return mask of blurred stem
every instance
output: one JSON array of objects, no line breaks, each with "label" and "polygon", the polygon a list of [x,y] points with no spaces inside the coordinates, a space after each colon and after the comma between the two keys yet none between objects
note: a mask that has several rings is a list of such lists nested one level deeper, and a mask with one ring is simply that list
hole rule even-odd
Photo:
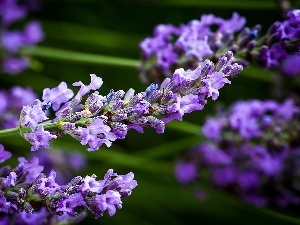
[{"label": "blurred stem", "polygon": [[176,153],[182,151],[183,149],[190,148],[198,144],[202,141],[203,141],[203,137],[201,133],[201,127],[196,124],[188,122],[182,121],[177,121],[175,120],[170,123],[167,126],[168,130],[169,128],[183,132],[187,133],[191,135],[193,135],[182,139],[176,140],[150,148],[146,148],[138,152],[137,155],[142,156],[148,159],[155,159]]},{"label": "blurred stem", "polygon": [[148,159],[155,159],[169,155],[173,155],[178,152],[186,150],[186,148],[190,148],[198,144],[203,140],[201,137],[193,136],[194,137],[189,137],[169,142],[156,146],[149,148],[144,149],[136,153],[136,155],[141,156]]},{"label": "blurred stem", "polygon": [[[108,65],[112,66],[129,67],[137,68],[141,61],[139,60],[117,57],[103,55],[93,54],[81,52],[65,50],[55,48],[38,46],[34,48],[24,48],[22,51],[23,54],[27,54],[43,58],[58,60],[87,64]],[[257,71],[254,66],[251,66],[251,69],[248,69],[247,72],[241,74],[240,76],[244,76],[258,80],[270,82],[270,76],[261,76],[261,70]]]},{"label": "blurred stem", "polygon": [[43,58],[47,58],[66,61],[82,63],[91,64],[99,64],[119,66],[128,67],[137,67],[139,63],[139,60],[138,60],[123,58],[94,54],[79,52],[66,50],[56,49],[58,48],[43,47],[39,46],[41,47],[29,48],[23,49],[22,52],[24,54],[28,54],[39,57]]},{"label": "blurred stem", "polygon": [[198,125],[194,123],[184,121],[180,121],[174,120],[173,121],[167,124],[167,128],[175,129],[176,130],[187,133],[198,136],[201,136],[201,126]]}]

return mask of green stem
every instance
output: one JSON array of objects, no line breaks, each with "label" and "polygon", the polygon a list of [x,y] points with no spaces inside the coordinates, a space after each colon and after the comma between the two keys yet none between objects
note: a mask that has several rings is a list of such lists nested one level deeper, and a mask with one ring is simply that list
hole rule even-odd
[{"label": "green stem", "polygon": [[[0,130],[0,138],[3,137],[18,135],[20,135],[20,134],[29,132],[32,130],[28,127],[20,127],[22,128],[17,127],[16,128],[12,128],[3,130]],[[43,127],[46,128],[53,128],[57,127],[57,122],[53,123],[51,123],[43,124]]]},{"label": "green stem", "polygon": [[63,50],[55,48],[46,47],[38,46],[40,47],[22,49],[22,53],[24,54],[28,54],[39,57],[44,58],[74,62],[90,64],[100,64],[117,66],[130,67],[137,67],[139,63],[139,60],[129,59],[117,57],[109,56],[80,52],[65,50]]},{"label": "green stem", "polygon": [[[58,48],[45,47],[39,46],[41,47],[30,48],[26,48],[22,50],[22,54],[28,54],[39,57],[44,58],[56,60],[60,60],[87,64],[108,65],[114,66],[127,67],[136,68],[140,64],[139,60],[125,58],[109,56],[79,52],[66,50],[56,49]],[[256,70],[259,70],[254,68],[256,67],[251,67],[251,69],[247,68],[247,72],[241,74],[240,76],[243,76],[259,80],[270,82],[270,76],[261,76],[261,73]],[[272,71],[267,71],[270,73]]]},{"label": "green stem", "polygon": [[0,137],[12,136],[20,134],[20,132],[19,128],[10,128],[12,129],[0,130]]},{"label": "green stem", "polygon": [[[8,136],[19,135],[25,133],[31,132],[31,128],[29,127],[20,127],[22,128],[17,127],[15,128],[8,129],[2,130],[0,130],[0,138],[3,137]],[[41,125],[45,128],[44,129],[58,128],[58,129],[62,130],[62,129],[64,122],[60,120],[56,121],[58,122],[54,122],[42,123],[37,126],[37,127]],[[91,122],[91,119],[87,118],[82,118],[82,119],[74,123],[77,125],[83,125]]]}]

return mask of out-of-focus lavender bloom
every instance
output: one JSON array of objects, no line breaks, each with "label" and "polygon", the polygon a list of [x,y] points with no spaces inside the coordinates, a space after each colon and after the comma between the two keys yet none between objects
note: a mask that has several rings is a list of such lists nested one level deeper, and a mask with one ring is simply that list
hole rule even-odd
[{"label": "out-of-focus lavender bloom", "polygon": [[171,77],[173,68],[183,67],[191,69],[195,69],[200,61],[207,58],[213,61],[229,50],[234,53],[234,61],[246,66],[254,62],[266,69],[276,67],[290,54],[298,52],[300,48],[299,39],[300,27],[298,22],[300,17],[299,10],[293,10],[288,13],[288,18],[282,22],[277,21],[272,25],[267,33],[259,41],[258,38],[261,28],[259,24],[252,28],[244,27],[246,21],[244,17],[239,16],[237,13],[233,13],[232,17],[227,20],[215,16],[211,14],[206,15],[202,15],[200,20],[192,20],[186,24],[182,24],[177,27],[169,24],[165,25],[159,25],[155,28],[153,37],[147,37],[139,44],[142,51],[142,61],[139,67],[140,74],[142,81],[149,81],[158,83],[162,81],[164,77]]},{"label": "out-of-focus lavender bloom", "polygon": [[221,138],[222,124],[222,120],[212,119],[207,119],[204,125],[203,124],[202,132],[206,137],[216,141],[220,140]]},{"label": "out-of-focus lavender bloom", "polygon": [[287,57],[284,61],[282,65],[282,69],[284,73],[285,74],[291,77],[299,76],[300,74],[300,55],[298,54],[294,54],[296,55],[291,55]]},{"label": "out-of-focus lavender bloom", "polygon": [[188,163],[182,162],[178,162],[176,165],[175,172],[176,178],[182,183],[187,183],[196,180],[197,176],[198,168],[196,164],[192,162],[186,162]]},{"label": "out-of-focus lavender bloom", "polygon": [[0,144],[0,163],[4,162],[5,161],[11,157],[11,153],[5,150],[3,145]]},{"label": "out-of-focus lavender bloom", "polygon": [[5,26],[7,26],[14,22],[15,22],[22,19],[27,15],[27,11],[26,7],[22,6],[23,5],[18,4],[18,0],[2,0],[0,3],[0,7],[1,23]]},{"label": "out-of-focus lavender bloom", "polygon": [[18,126],[19,116],[21,111],[23,107],[24,106],[29,104],[37,98],[37,95],[29,88],[23,88],[18,86],[14,86],[9,90],[8,91],[4,90],[0,90],[0,126],[6,129],[11,128],[17,127]]},{"label": "out-of-focus lavender bloom", "polygon": [[31,224],[38,225],[44,225],[65,224],[78,224],[85,218],[86,214],[87,213],[83,212],[78,215],[74,217],[72,217],[66,214],[65,214],[61,216],[50,214],[44,206],[40,210],[31,214],[26,213],[25,211],[21,212],[17,212],[12,214],[6,214],[0,215],[0,224],[3,225],[33,225]]},{"label": "out-of-focus lavender bloom", "polygon": [[29,66],[29,58],[25,56],[21,56],[20,52],[19,52],[22,47],[32,47],[43,40],[44,36],[41,27],[40,23],[36,21],[29,22],[25,27],[24,31],[17,30],[13,30],[9,27],[14,23],[25,18],[29,11],[33,9],[32,1],[26,1],[26,3],[22,1],[14,0],[2,0],[0,3],[0,31],[1,47],[3,62],[1,66],[2,71],[9,74],[18,74]]},{"label": "out-of-focus lavender bloom", "polygon": [[[64,134],[67,133],[79,141],[83,145],[89,145],[88,151],[95,151],[103,144],[110,146],[114,140],[126,138],[125,137],[129,129],[134,129],[142,133],[144,127],[151,127],[155,129],[157,133],[163,133],[166,123],[175,119],[181,120],[184,114],[203,109],[209,96],[215,101],[219,95],[219,91],[226,83],[230,83],[229,78],[233,77],[242,71],[243,67],[237,63],[233,63],[233,56],[232,52],[227,52],[220,57],[219,61],[215,64],[208,60],[199,63],[198,67],[194,70],[177,69],[171,78],[166,78],[160,86],[156,84],[152,84],[143,92],[135,94],[132,88],[126,93],[122,90],[117,91],[111,90],[109,94],[105,96],[99,95],[97,89],[101,87],[102,83],[102,79],[91,73],[91,84],[85,85],[81,82],[75,82],[72,86],[81,86],[78,92],[73,98],[73,93],[63,81],[58,87],[50,89],[45,89],[43,93],[43,103],[38,100],[33,101],[30,105],[24,106],[20,116],[20,128],[23,135],[27,140],[33,144],[32,151],[42,147],[47,148],[50,140],[60,135],[51,128],[60,129]],[[46,121],[45,111],[51,106],[56,113],[57,117],[50,121]],[[96,91],[87,96],[85,103],[81,103],[82,97],[87,94],[92,90]],[[42,142],[40,132],[47,136]],[[44,126],[44,129],[39,127]]]},{"label": "out-of-focus lavender bloom", "polygon": [[[233,33],[242,29],[245,23],[245,18],[241,17],[236,13],[233,13],[232,18],[226,20],[215,16],[211,14],[202,16],[200,20],[193,20],[186,24],[182,24],[177,27],[169,24],[165,25],[162,24],[157,26],[154,31],[154,36],[145,38],[140,44],[140,47],[142,51],[143,61],[139,69],[141,73],[141,78],[145,81],[149,80],[158,83],[162,80],[160,76],[161,72],[164,76],[171,77],[173,68],[183,67],[186,68],[195,69],[200,61],[208,57],[212,59],[213,57],[218,58],[231,48],[228,48],[224,51],[218,54],[217,51],[221,46],[223,44],[233,40]],[[217,27],[217,31],[212,31],[211,26]]]},{"label": "out-of-focus lavender bloom", "polygon": [[[42,172],[43,167],[39,165],[37,157],[29,161],[23,158],[19,158],[19,163],[17,167],[12,169],[8,166],[1,168],[0,179],[0,218],[2,222],[9,218],[14,217],[14,221],[16,219],[16,224],[31,224],[29,223],[38,218],[40,223],[50,221],[72,221],[71,217],[80,220],[85,215],[85,211],[90,211],[94,214],[96,218],[101,217],[107,209],[110,216],[114,215],[117,209],[122,208],[122,199],[130,195],[132,191],[137,185],[132,172],[125,175],[119,175],[110,168],[106,173],[103,180],[96,180],[96,175],[88,176],[84,178],[77,176],[65,185],[59,185],[56,181],[56,172],[52,169],[48,177]],[[2,162],[9,158],[10,154],[0,144],[0,161]]]},{"label": "out-of-focus lavender bloom", "polygon": [[39,160],[39,164],[44,166],[44,172],[45,174],[49,174],[52,169],[55,169],[56,173],[56,180],[58,184],[62,184],[65,183],[72,178],[72,177],[75,173],[76,172],[82,171],[85,167],[86,165],[86,161],[85,157],[81,154],[73,151],[72,152],[68,152],[58,149],[51,149],[51,151],[49,150],[44,150],[33,152],[32,151],[32,156],[37,157]]},{"label": "out-of-focus lavender bloom", "polygon": [[3,62],[3,72],[13,74],[17,74],[21,72],[27,68],[28,68],[29,64],[29,60],[28,58],[20,57],[8,57],[10,58],[5,58]]},{"label": "out-of-focus lavender bloom", "polygon": [[[300,131],[299,110],[290,99],[282,103],[271,100],[265,101],[251,100],[249,101],[240,101],[234,104],[228,112],[223,112],[215,118],[210,117],[206,122],[202,131],[207,140],[199,145],[199,146],[188,154],[186,159],[182,159],[175,169],[178,181],[182,183],[193,182],[199,177],[201,178],[201,174],[196,167],[200,168],[201,171],[208,169],[211,175],[211,179],[214,185],[230,192],[257,206],[263,206],[269,204],[276,204],[280,206],[287,206],[300,203],[299,192],[300,194],[299,184],[300,176],[299,172],[300,146]],[[192,174],[198,174],[199,176],[191,176],[191,171],[190,167],[181,165],[192,165],[193,165]],[[181,179],[185,173],[189,179]]]}]

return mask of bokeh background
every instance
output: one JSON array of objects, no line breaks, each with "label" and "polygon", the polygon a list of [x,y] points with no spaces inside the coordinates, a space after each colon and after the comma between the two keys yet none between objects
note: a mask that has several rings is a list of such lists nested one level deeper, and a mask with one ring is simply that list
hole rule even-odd
[{"label": "bokeh background", "polygon": [[[92,73],[102,77],[104,83],[99,92],[104,96],[112,89],[125,91],[133,87],[138,93],[148,86],[140,81],[137,69],[141,55],[139,44],[145,37],[152,36],[154,27],[158,24],[170,23],[176,25],[200,18],[202,14],[212,14],[229,19],[234,11],[247,18],[247,26],[262,25],[262,34],[273,21],[281,20],[281,14],[275,0],[215,0],[211,1],[197,0],[48,0],[41,1],[41,9],[28,16],[41,22],[45,36],[44,41],[31,51],[32,57],[32,68],[16,76],[4,75],[0,77],[1,87],[8,88],[14,85],[31,88],[41,96],[44,88],[57,86],[62,80],[70,85],[79,80],[88,85]],[[215,102],[210,99],[204,110],[184,116],[184,122],[174,121],[167,126],[164,134],[158,136],[153,129],[145,129],[144,133],[140,134],[132,130],[124,140],[118,140],[109,148],[104,147],[95,152],[88,153],[84,147],[68,136],[53,141],[51,148],[59,148],[69,152],[79,152],[85,156],[88,163],[76,175],[96,174],[100,179],[108,169],[113,168],[118,174],[133,172],[139,184],[130,197],[123,199],[123,207],[111,218],[107,213],[96,221],[91,213],[81,224],[109,224],[151,225],[170,224],[174,225],[193,224],[226,224],[230,225],[277,224],[300,224],[300,212],[275,208],[257,208],[214,188],[204,179],[198,183],[208,196],[203,200],[197,199],[193,192],[193,188],[180,185],[176,180],[174,174],[175,163],[184,152],[201,141],[200,129],[208,115],[213,115],[218,105],[228,106],[238,100],[257,99],[268,99],[274,96],[272,83],[273,71],[265,71],[253,66],[241,72],[240,77],[232,79],[232,84],[224,87],[220,92],[220,96]],[[30,145],[18,137],[10,137],[0,141],[14,153],[15,158],[11,159],[12,164],[16,163],[16,157],[29,155]],[[290,2],[295,8],[300,6],[300,0]]]}]

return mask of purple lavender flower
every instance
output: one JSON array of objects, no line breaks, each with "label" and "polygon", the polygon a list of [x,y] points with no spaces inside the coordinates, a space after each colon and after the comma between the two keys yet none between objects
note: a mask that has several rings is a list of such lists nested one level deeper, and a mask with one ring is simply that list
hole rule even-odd
[{"label": "purple lavender flower", "polygon": [[232,17],[227,20],[215,16],[211,14],[206,15],[202,15],[200,20],[193,20],[177,27],[172,25],[158,25],[159,29],[155,28],[154,36],[145,38],[140,44],[142,52],[142,61],[138,68],[142,81],[161,82],[161,77],[171,77],[173,68],[183,67],[193,70],[197,67],[199,61],[205,59],[209,59],[213,61],[217,59],[227,51],[232,51],[234,55],[233,61],[246,66],[253,62],[266,69],[278,67],[285,58],[289,55],[299,52],[300,47],[299,40],[300,27],[298,22],[300,16],[299,9],[288,12],[288,18],[281,22],[278,21],[271,25],[267,33],[258,40],[261,26],[257,25],[252,28],[244,27],[246,21],[244,17],[239,16],[237,13],[233,13]]},{"label": "purple lavender flower", "polygon": [[10,90],[6,91],[7,90],[1,90],[0,93],[1,102],[0,105],[0,126],[7,129],[9,128],[13,128],[17,126],[18,126],[19,116],[22,109],[24,105],[28,105],[29,104],[37,98],[37,95],[29,88],[24,88],[17,86],[13,86]]},{"label": "purple lavender flower", "polygon": [[61,82],[57,87],[51,89],[47,88],[43,90],[43,96],[42,98],[44,102],[50,102],[52,106],[53,110],[55,110],[55,111],[59,109],[61,105],[62,104],[66,102],[71,98],[75,95],[74,94],[72,90],[67,88],[67,84],[65,82]]},{"label": "purple lavender flower", "polygon": [[78,224],[82,221],[81,220],[87,215],[83,212],[78,215],[79,216],[71,217],[66,214],[65,214],[61,216],[54,215],[48,212],[44,206],[40,210],[31,214],[26,213],[25,211],[21,212],[17,212],[12,214],[6,214],[1,216],[1,225],[28,225],[32,224],[41,225],[47,225],[63,223],[70,224]]},{"label": "purple lavender flower", "polygon": [[205,137],[213,140],[218,141],[221,139],[222,124],[222,120],[220,119],[212,119],[208,118],[202,128],[202,132]]},{"label": "purple lavender flower", "polygon": [[0,31],[1,47],[4,51],[2,55],[3,55],[3,61],[2,68],[3,72],[8,73],[14,75],[19,73],[28,67],[29,67],[29,58],[21,55],[19,51],[23,47],[31,47],[42,41],[44,37],[40,24],[36,21],[30,22],[26,25],[24,31],[16,30],[11,30],[11,25],[16,22],[20,20],[24,19],[30,10],[32,10],[32,5],[23,3],[17,0],[2,0],[0,3]]},{"label": "purple lavender flower", "polygon": [[39,122],[43,122],[44,120],[48,119],[45,114],[45,113],[42,109],[42,103],[39,101],[41,100],[35,99],[30,105],[24,106],[21,112],[20,119],[20,126],[25,127],[30,127],[32,131],[36,130],[36,126],[37,126]]},{"label": "purple lavender flower", "polygon": [[27,58],[19,57],[11,57],[4,59],[3,66],[3,72],[9,73],[13,75],[17,74],[21,72],[27,68],[28,68],[29,64],[29,60]]},{"label": "purple lavender flower", "polygon": [[271,25],[265,37],[264,37],[262,49],[259,53],[254,53],[253,55],[255,60],[261,65],[265,68],[269,68],[276,67],[288,56],[286,55],[293,54],[299,52],[300,47],[299,40],[299,36],[300,26],[298,22],[300,17],[299,9],[288,11],[287,15],[287,19],[281,22],[278,21]]},{"label": "purple lavender flower", "polygon": [[18,160],[19,164],[17,168],[21,171],[23,171],[27,174],[26,177],[26,183],[30,183],[33,182],[36,177],[43,171],[44,167],[41,165],[39,165],[39,159],[35,157],[34,157],[30,160],[29,161],[23,157],[19,157]]},{"label": "purple lavender flower", "polygon": [[[27,224],[36,219],[46,222],[51,218],[51,221],[72,221],[72,217],[79,220],[85,215],[85,211],[91,211],[97,218],[102,216],[106,210],[111,216],[115,214],[116,210],[122,208],[122,199],[130,195],[132,190],[137,186],[133,173],[129,173],[124,175],[119,175],[111,169],[107,171],[103,180],[97,180],[95,175],[83,177],[78,176],[74,178],[68,183],[64,185],[59,185],[56,181],[56,173],[53,169],[48,176],[42,173],[43,167],[38,164],[38,159],[34,158],[29,161],[23,158],[19,158],[19,164],[16,168],[12,169],[8,166],[1,169],[0,190],[0,217],[4,222],[6,218],[14,217],[14,221],[19,221],[15,224]],[[0,145],[0,158],[3,163],[10,155],[4,150],[2,145]],[[36,205],[42,205],[43,209],[37,209]]]},{"label": "purple lavender flower", "polygon": [[81,97],[88,93],[92,90],[96,90],[100,88],[102,86],[103,82],[101,78],[96,76],[95,74],[91,74],[91,83],[88,85],[87,86],[82,83],[81,81],[73,83],[73,86],[80,86],[80,90],[78,92],[76,96],[76,98],[81,99]]},{"label": "purple lavender flower", "polygon": [[48,149],[50,148],[49,143],[53,138],[57,138],[57,136],[52,134],[48,131],[45,131],[43,127],[44,126],[40,126],[32,133],[28,133],[24,134],[24,138],[29,142],[32,144],[31,151],[35,151],[39,149],[40,148],[44,148]]},{"label": "purple lavender flower", "polygon": [[298,76],[300,75],[300,55],[296,54],[294,55],[289,55],[284,61],[282,67],[283,73],[291,77]]},{"label": "purple lavender flower", "polygon": [[0,13],[1,17],[0,17],[2,21],[1,21],[4,25],[8,25],[19,20],[24,18],[26,16],[27,12],[26,8],[21,5],[19,5],[17,0],[2,0],[0,3]]},{"label": "purple lavender flower", "polygon": [[187,183],[196,180],[197,176],[197,165],[194,163],[190,162],[186,163],[182,162],[180,162],[176,164],[175,173],[177,180],[182,183]]},{"label": "purple lavender flower", "polygon": [[9,158],[11,157],[11,153],[5,150],[3,145],[0,144],[0,163],[1,163],[5,161]]},{"label": "purple lavender flower", "polygon": [[[32,150],[36,150],[40,147],[48,147],[49,141],[57,136],[52,128],[59,128],[64,134],[68,134],[76,139],[83,145],[89,145],[88,151],[94,151],[100,148],[103,143],[109,147],[115,139],[124,139],[129,129],[134,129],[141,133],[144,127],[151,127],[155,129],[158,134],[163,133],[165,128],[166,123],[174,119],[181,120],[184,114],[203,109],[206,103],[206,98],[211,97],[215,101],[219,95],[219,89],[223,87],[226,83],[230,83],[229,78],[233,77],[242,71],[243,67],[237,63],[233,63],[233,55],[230,51],[221,56],[216,65],[208,60],[199,63],[198,67],[194,70],[189,70],[177,69],[171,78],[167,78],[160,86],[156,84],[152,84],[143,92],[135,94],[132,88],[126,93],[122,90],[116,91],[112,90],[105,96],[99,95],[97,89],[101,87],[102,83],[102,79],[91,73],[91,83],[87,86],[80,82],[73,83],[73,86],[80,86],[78,93],[72,98],[73,94],[63,81],[58,87],[50,89],[45,89],[43,95],[44,104],[37,100],[28,106],[24,106],[20,116],[20,128],[26,139],[33,144]],[[56,113],[57,117],[52,120],[46,121],[45,110],[50,108],[50,103]],[[87,97],[84,104],[81,103],[82,97],[93,90],[95,91]],[[42,140],[42,134],[45,134],[47,138]],[[27,135],[29,126],[31,130]],[[45,129],[40,128],[42,125]]]},{"label": "purple lavender flower", "polygon": [[[140,67],[141,76],[142,80],[148,80],[160,83],[159,76],[161,70],[163,75],[169,77],[171,76],[172,68],[181,67],[187,67],[193,70],[197,67],[198,63],[206,57],[215,58],[219,58],[224,52],[217,53],[222,44],[226,45],[233,40],[233,33],[239,31],[245,25],[245,19],[234,12],[231,19],[227,20],[215,16],[211,14],[202,16],[200,20],[193,20],[186,24],[181,24],[180,26],[176,27],[172,25],[158,25],[154,31],[154,37],[145,38],[140,44],[143,56],[143,61]],[[216,26],[218,27],[216,31],[212,31],[211,26]],[[153,56],[156,60],[156,65],[151,65],[153,60]],[[230,50],[229,46],[226,51]]]},{"label": "purple lavender flower", "polygon": [[219,113],[217,118],[209,117],[201,131],[207,139],[196,148],[188,154],[184,160],[183,167],[181,162],[176,165],[175,169],[177,176],[178,182],[192,182],[197,180],[197,176],[189,174],[198,174],[201,179],[201,173],[198,172],[199,168],[202,170],[208,169],[211,175],[211,179],[214,185],[223,189],[242,198],[249,203],[259,206],[263,206],[269,204],[275,204],[281,206],[287,206],[299,204],[300,200],[299,195],[299,178],[300,174],[298,172],[300,156],[300,125],[298,117],[299,109],[290,98],[282,103],[271,100],[265,101],[253,100],[236,102],[227,112]]},{"label": "purple lavender flower", "polygon": [[78,138],[82,141],[79,142],[83,145],[87,144],[91,147],[87,149],[90,151],[93,151],[99,149],[99,148],[104,142],[109,148],[111,145],[111,141],[115,141],[117,137],[116,136],[115,134],[111,132],[111,128],[103,123],[103,119],[99,118],[95,120],[86,128],[82,128],[75,131],[79,133],[77,134],[81,136]]}]

